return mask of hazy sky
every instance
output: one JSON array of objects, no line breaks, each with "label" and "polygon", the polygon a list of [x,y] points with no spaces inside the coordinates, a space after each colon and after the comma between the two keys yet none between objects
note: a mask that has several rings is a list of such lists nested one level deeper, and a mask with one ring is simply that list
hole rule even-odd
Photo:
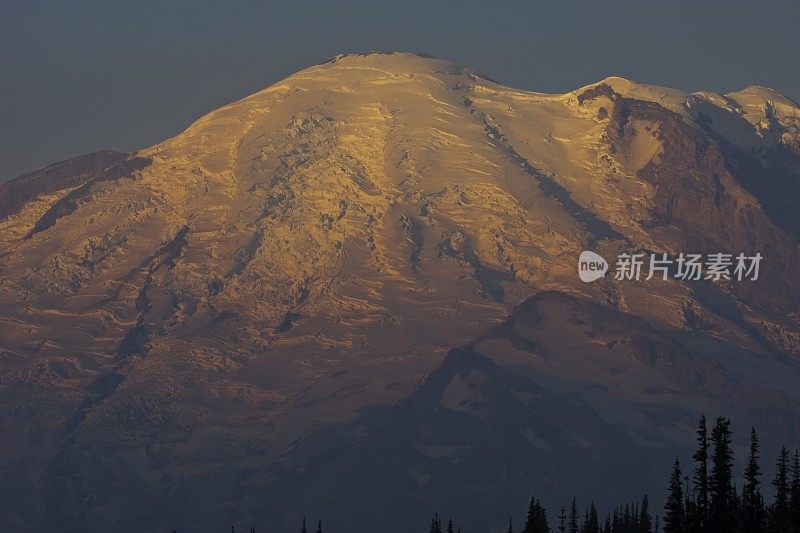
[{"label": "hazy sky", "polygon": [[175,134],[203,113],[260,89],[300,69],[342,52],[376,50],[419,51],[450,59],[480,71],[504,84],[537,91],[563,92],[611,75],[689,90],[709,89],[727,93],[753,83],[770,86],[800,101],[800,2],[673,1],[445,2],[381,1],[350,2],[163,1],[0,0],[0,179],[9,178],[59,159],[108,148],[126,150],[148,146]]}]

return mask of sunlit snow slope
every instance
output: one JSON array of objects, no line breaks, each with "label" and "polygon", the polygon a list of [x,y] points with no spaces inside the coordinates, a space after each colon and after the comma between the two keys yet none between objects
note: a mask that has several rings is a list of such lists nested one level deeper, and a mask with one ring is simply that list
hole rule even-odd
[{"label": "sunlit snow slope", "polygon": [[[19,528],[100,531],[269,523],[278,531],[293,529],[304,514],[336,516],[333,533],[393,511],[395,532],[422,526],[432,510],[470,517],[479,529],[503,520],[540,486],[554,496],[604,491],[610,501],[629,496],[628,487],[659,492],[668,461],[689,441],[697,411],[730,413],[738,424],[762,426],[765,442],[798,443],[800,356],[800,214],[800,107],[771,89],[752,87],[727,95],[705,92],[693,94],[611,78],[560,96],[510,89],[448,61],[397,53],[339,56],[202,117],[179,136],[131,154],[103,152],[50,166],[0,186],[0,492],[0,522]],[[613,260],[621,251],[764,254],[761,275],[756,282],[602,281],[584,285],[576,275],[577,256],[586,248]],[[609,489],[607,471],[584,479],[572,471],[577,458],[606,460],[624,475]],[[492,435],[514,436],[513,447],[500,446]],[[498,473],[514,471],[513,484]]]}]

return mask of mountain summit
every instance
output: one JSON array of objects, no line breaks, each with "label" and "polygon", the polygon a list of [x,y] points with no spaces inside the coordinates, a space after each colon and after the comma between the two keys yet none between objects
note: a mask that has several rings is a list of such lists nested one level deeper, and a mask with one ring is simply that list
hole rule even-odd
[{"label": "mountain summit", "polygon": [[[521,501],[490,500],[500,519],[536,489],[557,496],[590,491],[595,484],[568,465],[608,460],[620,471],[631,468],[608,493],[610,503],[634,483],[655,492],[677,450],[690,442],[695,411],[736,412],[738,423],[763,427],[764,441],[798,441],[800,357],[800,250],[800,106],[772,90],[754,86],[729,94],[689,93],[611,78],[565,94],[543,94],[509,88],[448,61],[405,53],[341,55],[205,115],[176,137],[132,154],[105,152],[61,162],[11,181],[0,188],[0,391],[3,432],[0,521],[23,528],[95,531],[201,527],[259,520],[287,532],[307,512],[340,517],[333,533],[378,516],[399,516],[386,530],[406,532],[429,519],[429,508],[470,517],[470,494],[496,494],[506,479]],[[577,258],[586,249],[611,259],[622,253],[760,253],[765,257],[758,281],[619,281],[610,276],[588,285],[577,276]],[[362,501],[347,501],[347,490],[357,488]]]}]

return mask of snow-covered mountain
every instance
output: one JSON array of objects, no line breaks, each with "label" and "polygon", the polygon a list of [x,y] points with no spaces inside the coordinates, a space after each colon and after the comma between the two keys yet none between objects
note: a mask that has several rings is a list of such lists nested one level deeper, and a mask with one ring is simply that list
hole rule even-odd
[{"label": "snow-covered mountain", "polygon": [[[535,491],[551,508],[571,494],[602,494],[608,504],[642,490],[660,492],[671,459],[690,445],[697,412],[730,414],[741,427],[760,427],[765,444],[800,441],[800,210],[800,106],[772,90],[753,86],[729,95],[684,92],[612,78],[558,96],[512,89],[444,60],[403,53],[338,56],[200,118],[180,135],[132,154],[103,152],[52,165],[0,186],[0,492],[0,521],[18,528],[99,531],[268,524],[273,532],[294,529],[302,515],[330,517],[328,532],[361,530],[382,516],[396,516],[384,530],[402,532],[425,526],[432,510],[472,519],[473,530],[498,526]],[[762,253],[758,281],[604,280],[583,284],[576,272],[582,250],[594,250],[610,260],[622,253]]]}]

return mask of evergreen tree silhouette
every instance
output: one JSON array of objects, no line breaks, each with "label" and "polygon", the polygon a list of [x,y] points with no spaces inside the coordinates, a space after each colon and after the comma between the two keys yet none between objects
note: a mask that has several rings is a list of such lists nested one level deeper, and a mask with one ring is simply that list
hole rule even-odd
[{"label": "evergreen tree silhouette", "polygon": [[701,532],[706,531],[706,524],[709,513],[709,483],[708,454],[709,446],[705,414],[701,414],[700,417],[697,432],[697,440],[698,448],[693,457],[696,463],[694,474],[694,490],[695,496],[693,504],[692,515],[691,520],[693,529]]},{"label": "evergreen tree silhouette", "polygon": [[447,529],[447,533],[454,533],[454,526],[453,522],[452,517],[450,517],[448,523]]},{"label": "evergreen tree silhouette", "polygon": [[644,494],[642,501],[640,509],[639,522],[639,530],[644,533],[650,533],[652,529],[652,518],[650,514],[649,501],[648,496]]},{"label": "evergreen tree silhouette", "polygon": [[581,533],[589,533],[589,509],[587,506],[585,509],[584,515],[584,519],[581,525],[581,530],[580,528]]},{"label": "evergreen tree silhouette", "polygon": [[679,459],[676,457],[670,479],[668,499],[665,505],[664,526],[664,533],[680,533],[686,530],[687,525],[684,504],[684,500],[682,478]]},{"label": "evergreen tree silhouette", "polygon": [[430,533],[442,533],[441,522],[439,518],[438,514],[435,514],[432,520],[431,525],[429,532]]},{"label": "evergreen tree silhouette", "polygon": [[612,531],[616,533],[620,533],[622,530],[622,520],[619,507],[615,507],[612,514],[611,525]]},{"label": "evergreen tree silhouette", "polygon": [[513,533],[513,525],[512,520],[509,516],[509,521],[508,526],[507,533]]},{"label": "evergreen tree silhouette", "polygon": [[301,532],[302,533],[308,533],[307,531],[306,520],[304,516],[302,523]]},{"label": "evergreen tree silhouette", "polygon": [[600,533],[600,525],[597,510],[594,502],[591,502],[589,507],[585,511],[584,520],[581,529],[581,533]]},{"label": "evergreen tree silhouette", "polygon": [[573,496],[570,509],[569,526],[568,533],[577,533],[579,532],[577,504],[575,496]]},{"label": "evergreen tree silhouette", "polygon": [[632,515],[630,505],[626,504],[623,514],[622,521],[622,526],[625,531],[632,531],[633,527]]},{"label": "evergreen tree silhouette", "polygon": [[775,490],[775,497],[770,514],[770,521],[771,529],[781,533],[789,531],[789,479],[788,451],[784,445],[781,449],[777,462],[775,477],[772,483]]},{"label": "evergreen tree silhouette", "polygon": [[790,501],[789,505],[790,519],[790,524],[793,532],[800,532],[800,450],[795,450],[792,463],[791,474]]},{"label": "evergreen tree silhouette", "polygon": [[567,530],[566,525],[566,517],[567,519],[565,508],[563,507],[562,506],[561,511],[559,517],[559,525],[558,529],[559,533],[566,533]]},{"label": "evergreen tree silhouette", "polygon": [[522,533],[549,533],[549,528],[546,515],[546,511],[535,497],[531,497],[525,524]]},{"label": "evergreen tree silhouette", "polygon": [[760,487],[760,478],[761,474],[760,467],[758,463],[759,457],[759,448],[757,435],[755,428],[751,428],[751,438],[750,447],[747,464],[744,475],[744,483],[741,500],[742,506],[742,527],[745,531],[755,533],[762,531],[764,518],[763,499]]},{"label": "evergreen tree silhouette", "polygon": [[710,498],[710,516],[715,528],[725,531],[733,531],[735,523],[736,509],[735,493],[732,481],[733,458],[731,442],[730,420],[724,417],[718,417],[712,430],[711,438],[713,445],[712,471],[709,478]]},{"label": "evergreen tree silhouette", "polygon": [[319,518],[316,533],[322,533],[322,520],[320,519]]},{"label": "evergreen tree silhouette", "polygon": [[700,516],[698,509],[696,498],[696,492],[692,480],[685,474],[682,487],[684,496],[684,523],[687,530],[696,533],[701,531]]}]

